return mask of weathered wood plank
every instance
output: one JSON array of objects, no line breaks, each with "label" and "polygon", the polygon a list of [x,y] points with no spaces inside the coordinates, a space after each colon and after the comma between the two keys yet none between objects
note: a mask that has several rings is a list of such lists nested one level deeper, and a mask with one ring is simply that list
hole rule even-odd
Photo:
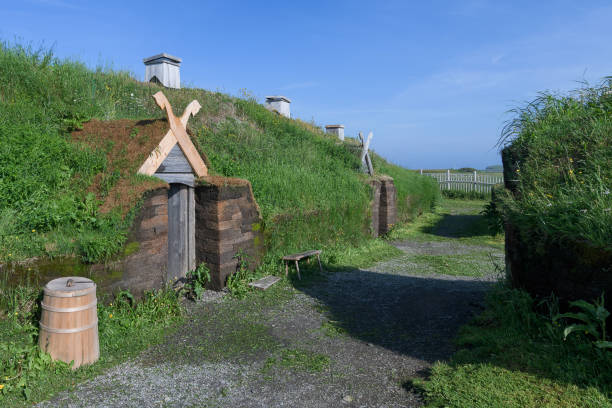
[{"label": "weathered wood plank", "polygon": [[248,284],[250,286],[264,291],[282,279],[280,277],[272,276],[267,276],[256,281],[255,281]]},{"label": "weathered wood plank", "polygon": [[182,227],[180,223],[180,194],[181,184],[171,184],[170,187],[168,201],[168,261],[166,278],[168,282],[173,282],[175,278],[180,278],[181,260],[181,255],[180,246],[181,238],[180,236]]},{"label": "weathered wood plank", "polygon": [[192,173],[193,171],[183,152],[178,144],[175,144],[167,156],[165,160],[161,163],[156,172],[157,173]]},{"label": "weathered wood plank", "polygon": [[195,238],[195,189],[192,187],[188,187],[188,220],[187,224],[188,230],[188,270],[196,270]]},{"label": "weathered wood plank", "polygon": [[140,174],[148,175],[150,176],[154,174],[160,165],[165,159],[171,150],[177,143],[177,141],[172,131],[168,131],[157,147],[153,150],[137,172]]},{"label": "weathered wood plank", "polygon": [[374,175],[374,171],[371,159],[369,153],[370,152],[366,152],[366,156],[365,157],[366,163],[368,170],[369,175],[372,176]]},{"label": "weathered wood plank", "polygon": [[309,250],[311,251],[306,251],[301,253],[293,254],[284,256],[282,259],[284,260],[288,260],[293,261],[298,260],[315,255],[321,254],[322,250]]},{"label": "weathered wood plank", "polygon": [[[373,136],[373,132],[369,132],[368,136],[367,137],[363,142],[363,147],[361,155],[360,161],[364,167],[365,171],[369,173],[369,168],[365,160],[366,155],[368,152],[370,143]],[[363,138],[361,135],[361,139],[363,140]]]},{"label": "weathered wood plank", "polygon": [[189,267],[189,238],[188,213],[189,206],[188,199],[188,191],[190,187],[183,185],[179,185],[179,207],[178,222],[180,231],[178,235],[179,239],[178,245],[180,257],[178,275],[180,279],[186,277]]},{"label": "weathered wood plank", "polygon": [[[172,148],[177,144],[177,140],[172,130],[169,130],[159,144],[150,154],[138,171],[139,174],[152,175],[156,172],[161,163],[165,160]],[[186,127],[189,118],[197,113],[201,107],[195,99],[186,107],[180,119],[182,126]]]},{"label": "weathered wood plank", "polygon": [[194,187],[195,183],[195,176],[191,173],[155,173],[154,176],[159,178],[165,181],[170,184],[174,183],[183,184],[188,185],[186,186]]},{"label": "weathered wood plank", "polygon": [[[171,106],[164,94],[160,91],[153,95],[156,102],[161,109],[166,110],[171,130],[176,138],[189,163],[198,177],[203,177],[208,174],[206,166],[186,131],[186,130],[179,118],[175,117]],[[197,107],[200,108],[198,101],[192,101],[197,103]]]}]

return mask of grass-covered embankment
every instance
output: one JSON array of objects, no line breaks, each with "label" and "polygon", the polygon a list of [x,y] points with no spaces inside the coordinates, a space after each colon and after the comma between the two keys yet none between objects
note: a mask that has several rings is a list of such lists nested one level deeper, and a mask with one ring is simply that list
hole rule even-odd
[{"label": "grass-covered embankment", "polygon": [[612,250],[612,196],[610,192],[612,177],[612,85],[609,80],[598,87],[581,89],[570,95],[543,94],[524,108],[515,109],[516,118],[506,125],[502,140],[505,144],[505,177],[514,186],[516,193],[503,200],[503,215],[535,246],[544,245],[551,240],[574,242],[584,242],[594,247]]},{"label": "grass-covered embankment", "polygon": [[[139,83],[127,73],[102,70],[93,71],[78,62],[57,60],[49,51],[39,51],[3,43],[0,47],[0,136],[3,142],[0,147],[0,262],[18,260],[36,256],[80,255],[85,261],[94,262],[109,259],[120,250],[134,213],[116,208],[99,209],[113,188],[128,178],[133,185],[153,182],[149,179],[135,176],[128,171],[133,166],[109,160],[109,153],[122,152],[116,145],[101,143],[87,144],[70,136],[70,132],[89,119],[101,120],[163,118],[166,114],[155,105],[152,95],[162,89],[156,85]],[[245,178],[252,183],[255,196],[262,210],[266,231],[266,245],[271,256],[315,246],[332,250],[364,244],[368,239],[369,189],[355,153],[312,125],[281,117],[268,111],[251,98],[241,99],[203,90],[186,88],[179,90],[163,89],[177,112],[181,112],[188,102],[196,98],[204,108],[188,125],[196,145],[209,159],[212,174]],[[433,182],[374,156],[376,171],[394,176],[397,185],[401,220],[430,209],[438,196]]]}]

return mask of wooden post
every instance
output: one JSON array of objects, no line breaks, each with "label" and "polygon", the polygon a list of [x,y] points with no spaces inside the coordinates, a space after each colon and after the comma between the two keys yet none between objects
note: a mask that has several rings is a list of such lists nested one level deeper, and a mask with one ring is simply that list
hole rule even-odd
[{"label": "wooden post", "polygon": [[450,171],[451,170],[447,169],[447,173],[446,178],[447,182],[446,183],[447,188],[445,189],[449,190],[451,189],[450,176]]},{"label": "wooden post", "polygon": [[472,191],[476,192],[477,184],[477,171],[474,171],[473,174],[473,186]]},{"label": "wooden post", "polygon": [[171,282],[177,279],[181,279],[186,277],[188,271],[195,269],[195,205],[193,188],[184,184],[172,183],[170,187],[168,202],[168,256],[167,281]]},{"label": "wooden post", "polygon": [[299,267],[298,260],[295,260],[295,264],[299,280],[301,280],[301,277]]},{"label": "wooden post", "polygon": [[196,264],[195,243],[195,190],[192,186],[188,186],[187,191],[188,192],[187,201],[188,208],[187,215],[187,220],[188,232],[187,230],[188,247],[187,270],[190,271],[195,270],[197,266]]},{"label": "wooden post", "polygon": [[[360,160],[365,171],[366,171],[372,175],[373,175],[373,171],[368,165],[366,161],[366,156],[368,153],[370,143],[373,136],[373,132],[369,132],[368,136],[367,137],[363,142],[363,147],[361,155],[361,160]],[[363,137],[361,137],[362,139],[363,141]]]},{"label": "wooden post", "polygon": [[420,169],[420,175],[423,175],[423,169]]},{"label": "wooden post", "polygon": [[180,263],[182,256],[180,252],[180,197],[180,184],[176,184],[172,183],[170,187],[168,199],[168,260],[166,282],[172,282],[179,277]]},{"label": "wooden post", "polygon": [[366,163],[368,170],[369,175],[372,176],[374,175],[374,171],[370,156],[369,157],[369,152],[367,152],[365,157]]}]

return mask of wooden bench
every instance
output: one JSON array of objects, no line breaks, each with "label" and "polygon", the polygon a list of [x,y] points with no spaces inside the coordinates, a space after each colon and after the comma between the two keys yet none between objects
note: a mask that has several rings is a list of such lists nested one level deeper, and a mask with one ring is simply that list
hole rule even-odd
[{"label": "wooden bench", "polygon": [[320,259],[321,250],[312,250],[300,253],[285,256],[282,258],[285,262],[286,270],[286,277],[288,274],[288,265],[290,261],[294,261],[299,279],[301,280],[301,277],[298,262],[305,258],[309,258],[316,255],[321,273],[323,271]]}]

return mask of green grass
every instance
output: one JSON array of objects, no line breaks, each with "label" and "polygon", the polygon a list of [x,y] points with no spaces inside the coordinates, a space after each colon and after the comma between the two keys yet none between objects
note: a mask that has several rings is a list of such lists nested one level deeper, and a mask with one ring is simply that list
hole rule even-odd
[{"label": "green grass", "polygon": [[504,154],[506,177],[516,188],[516,194],[500,196],[504,216],[519,228],[524,238],[535,248],[546,242],[553,241],[583,242],[595,248],[612,249],[612,196],[610,192],[612,176],[612,118],[612,80],[608,78],[598,87],[584,87],[569,95],[560,95],[544,93],[526,106],[514,110],[515,118],[508,123],[502,135],[502,142],[506,145]]},{"label": "green grass", "polygon": [[[432,210],[439,201],[440,195],[438,184],[434,179],[426,176],[421,176],[414,172],[408,172],[401,167],[388,162],[376,153],[372,152],[372,160],[375,172],[388,175],[393,177],[397,192],[398,221],[401,223],[413,220],[416,216]],[[422,181],[424,177],[427,181]]]},{"label": "green grass", "polygon": [[264,364],[263,371],[265,372],[269,371],[272,367],[277,366],[288,369],[306,371],[316,373],[321,372],[329,368],[330,362],[330,358],[323,354],[301,349],[282,349],[280,352],[278,357],[269,357]]},{"label": "green grass", "polygon": [[[162,118],[166,115],[155,105],[152,94],[163,89],[156,85],[137,82],[130,74],[103,69],[90,70],[82,64],[71,60],[57,60],[49,51],[0,43],[0,136],[3,141],[0,149],[0,261],[14,261],[37,256],[79,255],[87,262],[104,261],[119,253],[135,211],[122,218],[117,212],[102,215],[98,210],[100,202],[86,191],[95,176],[100,175],[104,186],[110,188],[125,176],[111,170],[105,156],[107,147],[92,148],[72,143],[68,133],[91,118],[104,120]],[[181,112],[191,100],[198,99],[203,109],[188,123],[195,145],[209,158],[211,174],[246,178],[252,183],[254,195],[263,213],[266,246],[270,259],[278,258],[280,254],[318,247],[331,248],[338,246],[359,247],[369,234],[370,188],[360,170],[358,155],[349,143],[342,144],[311,124],[285,118],[268,111],[247,95],[242,99],[199,89],[186,88],[177,90],[163,88],[175,111]],[[373,153],[376,172],[394,177],[397,186],[399,218],[403,221],[430,209],[438,196],[434,181],[391,164]]]},{"label": "green grass", "polygon": [[503,234],[491,236],[486,219],[480,215],[486,202],[481,200],[442,199],[433,213],[424,214],[413,222],[399,225],[388,234],[388,240],[405,240],[451,242],[460,243],[468,245],[486,246],[498,249],[504,249],[504,239]]},{"label": "green grass", "polygon": [[411,262],[416,264],[415,270],[422,274],[428,274],[433,273],[457,276],[467,276],[482,277],[490,274],[496,270],[496,266],[504,262],[497,258],[491,258],[491,253],[486,251],[478,251],[467,254],[439,255],[414,255],[405,257],[406,262]]},{"label": "green grass", "polygon": [[447,189],[441,191],[442,196],[446,198],[453,199],[482,200],[486,200],[491,198],[491,194],[486,192],[469,191],[455,190],[445,190]]},{"label": "green grass", "polygon": [[355,246],[340,245],[332,248],[322,254],[322,258],[329,269],[334,270],[345,267],[356,268],[365,268],[379,261],[396,257],[401,255],[402,251],[393,246],[386,240],[378,238],[379,239],[366,239],[362,241],[361,245]]},{"label": "green grass", "polygon": [[434,365],[427,380],[414,380],[408,383],[407,387],[415,387],[424,394],[428,407],[560,407],[612,407],[612,352],[596,349],[584,335],[580,334],[563,341],[563,327],[554,324],[551,318],[558,307],[553,300],[549,302],[549,308],[535,302],[527,293],[500,286],[489,294],[485,311],[470,323],[462,328],[457,340],[459,350],[449,362],[439,362]]},{"label": "green grass", "polygon": [[2,386],[0,393],[0,406],[24,406],[46,399],[63,390],[73,388],[75,384],[96,376],[113,366],[139,354],[143,350],[158,342],[175,329],[182,320],[183,312],[176,293],[168,290],[148,293],[143,299],[132,304],[125,299],[106,304],[102,302],[98,303],[100,359],[94,364],[81,367],[73,371],[64,363],[51,361],[48,356],[39,352],[37,345],[39,306],[38,302],[39,290],[22,286],[10,290],[4,289],[2,295],[7,300],[2,309],[4,316],[0,318],[0,382]]},{"label": "green grass", "polygon": [[327,320],[322,323],[321,329],[324,334],[329,337],[334,337],[347,336],[348,332],[345,328],[341,326],[340,322],[331,320]]}]

